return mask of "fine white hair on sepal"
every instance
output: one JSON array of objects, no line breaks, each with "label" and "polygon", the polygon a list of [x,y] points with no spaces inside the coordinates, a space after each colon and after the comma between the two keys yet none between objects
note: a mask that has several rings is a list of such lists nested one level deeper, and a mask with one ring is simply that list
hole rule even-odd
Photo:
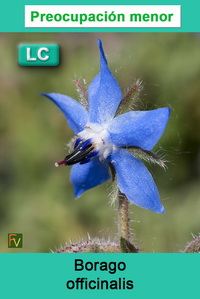
[{"label": "fine white hair on sepal", "polygon": [[144,150],[138,147],[127,147],[127,149],[131,154],[135,156],[135,158],[141,159],[147,162],[152,164],[156,164],[163,168],[165,171],[167,168],[166,162],[167,163],[168,161],[164,158],[164,154],[163,156],[159,156],[156,154],[150,151]]},{"label": "fine white hair on sepal", "polygon": [[115,205],[116,201],[117,201],[119,189],[118,188],[117,179],[115,178],[112,183],[110,187],[109,194],[109,199],[111,206]]},{"label": "fine white hair on sepal", "polygon": [[140,93],[142,91],[143,87],[143,83],[141,79],[139,78],[140,79],[135,79],[135,80],[131,86],[127,89],[124,95],[116,113],[116,115],[118,115],[124,113],[128,111],[135,110],[135,108],[136,108]]},{"label": "fine white hair on sepal", "polygon": [[80,103],[87,109],[88,109],[88,93],[86,87],[85,89],[86,81],[84,78],[83,80],[79,79],[74,79],[76,80],[73,80],[74,85],[75,84],[77,92],[79,96]]}]

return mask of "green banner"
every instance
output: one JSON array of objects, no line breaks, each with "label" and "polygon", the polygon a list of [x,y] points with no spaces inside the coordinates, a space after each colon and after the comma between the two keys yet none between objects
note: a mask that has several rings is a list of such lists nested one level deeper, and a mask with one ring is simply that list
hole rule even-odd
[{"label": "green banner", "polygon": [[[153,298],[157,299],[180,298],[184,299],[197,296],[199,292],[199,280],[198,267],[199,259],[198,255],[192,254],[141,254],[137,255],[115,254],[72,254],[68,255],[56,254],[0,254],[1,271],[3,271],[3,275],[1,275],[1,293],[4,298],[51,298],[74,298],[106,298],[133,298],[140,299]],[[75,270],[76,263],[83,263],[84,270]]]},{"label": "green banner", "polygon": [[[55,1],[51,0],[35,1],[27,1],[23,0],[19,2],[13,1],[4,2],[1,7],[1,11],[0,28],[2,32],[196,32],[200,31],[199,15],[200,5],[199,1],[174,0],[176,1],[156,0],[150,2],[148,1],[118,1],[101,1],[97,2],[91,1],[78,1],[74,4],[74,2],[70,1],[67,2],[63,0]],[[140,5],[144,6],[149,5],[181,5],[181,28],[120,28],[120,24],[118,28],[80,28],[60,28],[25,28],[25,5],[55,5],[57,6],[62,5],[76,5],[78,10],[79,5],[110,5],[110,11],[107,13],[111,14],[113,10],[112,6],[121,5]],[[51,17],[49,14],[48,18],[51,22]]]}]

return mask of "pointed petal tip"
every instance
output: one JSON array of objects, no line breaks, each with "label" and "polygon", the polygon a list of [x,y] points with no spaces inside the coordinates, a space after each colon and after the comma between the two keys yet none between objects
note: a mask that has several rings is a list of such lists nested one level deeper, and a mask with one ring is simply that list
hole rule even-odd
[{"label": "pointed petal tip", "polygon": [[164,214],[165,212],[165,210],[163,206],[159,207],[161,208],[155,210],[155,212],[159,213],[160,214]]},{"label": "pointed petal tip", "polygon": [[102,47],[102,41],[99,39],[97,39],[97,43],[99,47]]},{"label": "pointed petal tip", "polygon": [[107,60],[105,56],[105,53],[104,53],[102,41],[99,39],[97,39],[97,43],[99,48],[100,54],[100,64],[101,68],[106,66],[107,68]]},{"label": "pointed petal tip", "polygon": [[49,93],[39,93],[39,95],[46,97],[50,99],[50,95],[52,94]]},{"label": "pointed petal tip", "polygon": [[85,191],[87,190],[79,189],[75,189],[74,191],[74,195],[76,199],[80,198],[80,197],[84,192]]},{"label": "pointed petal tip", "polygon": [[165,212],[165,210],[163,206],[162,207],[160,213],[164,214]]},{"label": "pointed petal tip", "polygon": [[43,93],[39,93],[39,95],[46,96],[48,94]]}]

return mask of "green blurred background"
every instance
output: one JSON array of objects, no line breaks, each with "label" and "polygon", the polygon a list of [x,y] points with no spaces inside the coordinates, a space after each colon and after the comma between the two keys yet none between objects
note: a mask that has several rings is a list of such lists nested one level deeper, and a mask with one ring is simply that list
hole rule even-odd
[{"label": "green blurred background", "polygon": [[[70,167],[54,168],[54,162],[63,159],[66,154],[66,144],[73,135],[60,111],[47,99],[40,96],[41,92],[57,92],[66,94],[78,99],[73,80],[83,78],[89,83],[99,71],[99,56],[96,39],[102,39],[111,70],[124,91],[132,84],[135,78],[142,78],[144,87],[139,102],[141,110],[169,106],[173,109],[169,124],[164,134],[155,150],[164,155],[169,162],[167,171],[154,166],[148,166],[156,181],[166,213],[161,215],[131,205],[131,225],[136,243],[146,252],[180,252],[189,241],[200,232],[200,35],[189,33],[21,33],[17,34],[0,34],[0,201],[0,252],[47,252],[58,248],[70,239],[75,242],[82,238],[87,238],[87,232],[92,237],[117,239],[117,209],[109,204],[110,183],[108,183],[88,191],[80,198],[75,200],[69,178]],[[55,43],[61,45],[61,62],[59,67],[20,67],[17,62],[18,47],[19,43]],[[22,249],[7,249],[7,233],[23,233],[24,245]]]}]

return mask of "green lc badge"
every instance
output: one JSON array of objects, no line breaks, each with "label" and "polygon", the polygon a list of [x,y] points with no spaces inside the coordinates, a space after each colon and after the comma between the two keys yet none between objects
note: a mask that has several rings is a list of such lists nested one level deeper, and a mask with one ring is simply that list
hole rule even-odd
[{"label": "green lc badge", "polygon": [[59,65],[60,61],[60,49],[59,45],[55,44],[20,44],[18,47],[18,64],[22,66],[55,66]]}]

